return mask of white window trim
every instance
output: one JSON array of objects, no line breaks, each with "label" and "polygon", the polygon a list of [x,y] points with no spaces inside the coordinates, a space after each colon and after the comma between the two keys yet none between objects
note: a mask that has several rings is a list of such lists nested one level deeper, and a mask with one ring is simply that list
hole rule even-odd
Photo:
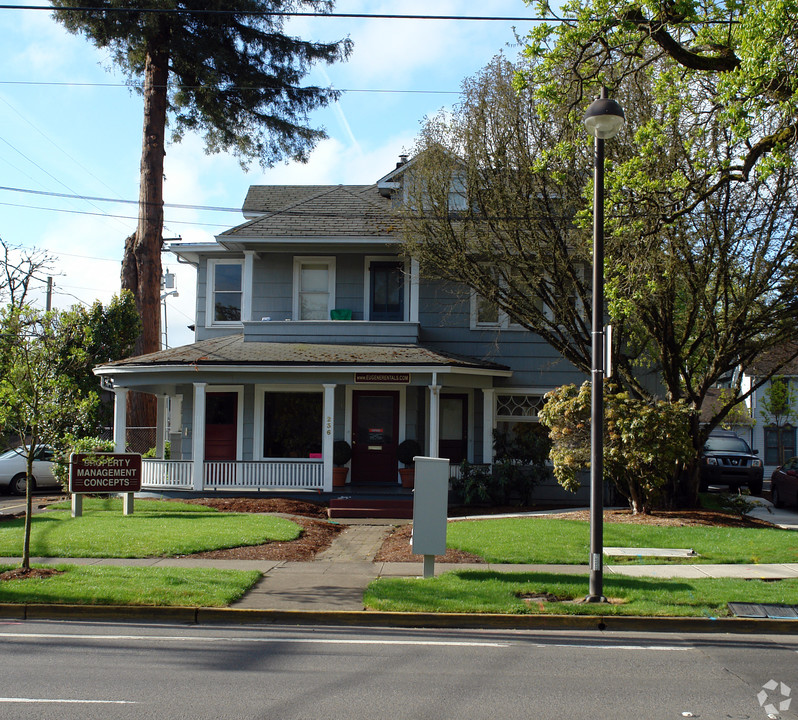
[{"label": "white window trim", "polygon": [[[244,259],[208,259],[207,264],[206,297],[206,327],[223,326],[237,326],[242,324],[245,306],[244,293]],[[219,265],[239,265],[241,268],[241,315],[242,319],[237,321],[224,321],[215,319],[215,268]]]},{"label": "white window trim", "polygon": [[292,310],[293,318],[296,322],[300,320],[300,308],[299,297],[300,275],[302,265],[307,264],[326,264],[328,268],[328,306],[326,319],[330,320],[330,311],[336,307],[335,303],[336,273],[336,258],[333,256],[295,256],[293,262]]},{"label": "white window trim", "polygon": [[[275,393],[312,393],[324,395],[324,385],[287,385],[255,384],[253,431],[254,435],[253,452],[253,459],[258,460],[275,459],[263,457],[263,438],[264,426],[263,417],[266,392]],[[324,418],[319,419],[323,425]],[[284,458],[277,458],[283,461]]]},{"label": "white window trim", "polygon": [[236,393],[238,397],[237,401],[236,436],[236,459],[240,461],[243,457],[243,438],[244,416],[244,385],[207,385],[205,389],[206,403],[208,394],[225,393]]},{"label": "white window trim", "polygon": [[479,322],[478,317],[479,301],[480,295],[476,292],[472,290],[470,298],[470,329],[475,330],[527,330],[522,325],[516,322],[501,308],[497,308],[498,314],[496,322]]},{"label": "white window trim", "polygon": [[[364,318],[371,319],[370,270],[371,262],[402,262],[402,258],[398,256],[378,256],[366,256],[364,260]],[[410,295],[410,284],[406,279],[403,284],[403,298],[404,312],[403,321],[407,322],[409,317]],[[404,262],[403,269],[406,278],[409,274],[407,262]]]}]

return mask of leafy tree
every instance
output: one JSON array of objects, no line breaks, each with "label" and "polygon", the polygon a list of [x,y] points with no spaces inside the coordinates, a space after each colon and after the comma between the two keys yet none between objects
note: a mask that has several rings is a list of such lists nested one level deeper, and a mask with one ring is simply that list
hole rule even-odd
[{"label": "leafy tree", "polygon": [[[101,396],[101,384],[99,378],[92,373],[95,366],[132,355],[136,339],[139,334],[141,323],[132,293],[123,290],[119,296],[114,296],[106,307],[98,300],[89,307],[76,305],[61,314],[60,321],[61,330],[60,339],[63,344],[63,356],[68,359],[62,372],[70,378],[83,397],[87,398],[92,394]],[[80,430],[94,434],[98,428],[110,425],[113,411],[107,403],[97,403],[94,411],[86,417],[87,425]],[[78,348],[72,347],[75,342],[82,344]]]},{"label": "leafy tree", "polygon": [[[330,63],[346,57],[352,48],[349,40],[327,43],[306,41],[283,34],[284,13],[303,7],[322,12],[332,10],[333,0],[210,0],[199,5],[181,0],[155,0],[145,5],[127,0],[89,0],[78,9],[68,0],[52,0],[56,17],[71,32],[85,34],[97,47],[109,50],[114,63],[128,75],[131,82],[139,83],[144,103],[138,230],[126,240],[122,271],[122,288],[132,290],[142,319],[141,334],[136,343],[136,355],[159,350],[161,256],[163,217],[163,177],[167,118],[171,122],[173,138],[178,141],[187,131],[203,134],[208,152],[233,152],[245,165],[256,159],[266,168],[283,159],[304,161],[317,141],[325,136],[324,131],[308,127],[309,112],[334,100],[339,93],[330,89],[298,85],[314,62]],[[132,422],[137,425],[153,425],[154,402],[131,398]]]},{"label": "leafy tree", "polygon": [[[704,102],[691,107],[679,127],[703,126],[736,146],[734,157],[700,157],[680,188],[662,200],[659,221],[666,224],[676,215],[689,214],[700,202],[725,184],[750,180],[753,170],[762,164],[764,173],[793,161],[788,154],[798,138],[798,97],[793,80],[798,64],[794,40],[798,26],[798,4],[793,0],[765,0],[755,3],[739,3],[722,0],[687,0],[661,3],[642,0],[571,0],[556,8],[547,0],[538,2],[539,11],[557,22],[539,25],[528,37],[525,53],[531,62],[527,73],[546,103],[580,105],[602,84],[618,89],[640,83],[657,64],[663,68],[654,98],[661,107],[679,105],[682,99],[677,88],[688,86],[700,92]],[[654,138],[664,133],[653,118],[646,128]]]},{"label": "leafy tree", "polygon": [[[634,513],[648,513],[658,503],[674,495],[669,486],[692,458],[693,450],[689,429],[691,411],[685,403],[637,399],[605,383],[604,472],[623,496],[627,498]],[[554,475],[565,489],[573,491],[579,487],[579,475],[590,463],[591,444],[590,435],[591,400],[590,382],[585,382],[579,389],[574,385],[565,385],[546,395],[546,403],[539,412],[540,421],[549,428],[552,446],[550,457],[554,464]]]},{"label": "leafy tree", "polygon": [[[672,78],[665,60],[656,60],[623,97],[631,130],[606,146],[613,170],[609,173],[605,272],[609,319],[613,325],[613,367],[618,379],[634,397],[651,401],[663,388],[670,402],[686,401],[692,412],[691,431],[695,460],[706,436],[744,398],[738,369],[794,334],[796,231],[798,223],[798,180],[787,168],[775,167],[767,178],[751,176],[747,183],[725,184],[708,194],[709,185],[693,171],[701,162],[731,163],[740,144],[721,129],[695,122],[682,131],[683,124],[707,101],[700,86]],[[480,74],[464,83],[463,99],[452,115],[431,118],[422,130],[417,158],[407,170],[410,198],[405,220],[408,252],[418,258],[425,274],[468,287],[553,346],[580,371],[591,372],[591,343],[592,189],[589,182],[593,160],[580,112],[545,101],[546,84],[533,85],[531,72],[519,88],[517,67],[498,57]],[[707,426],[698,424],[699,413],[713,388],[728,377],[736,378],[725,403],[715,405]],[[682,502],[696,502],[698,489],[696,462],[677,489]],[[693,204],[690,213],[673,212],[667,224],[662,209],[688,200]],[[656,99],[661,83],[670,86],[674,101],[663,106]]]},{"label": "leafy tree", "polygon": [[778,464],[785,463],[785,450],[783,440],[783,430],[786,426],[791,425],[798,419],[798,394],[789,379],[781,376],[776,376],[771,379],[769,386],[760,398],[760,415],[768,423],[768,427],[775,428],[777,437]]},{"label": "leafy tree", "polygon": [[[30,571],[31,493],[32,464],[37,452],[45,445],[55,445],[60,437],[76,426],[82,424],[97,399],[95,395],[83,397],[68,373],[63,371],[73,365],[78,366],[85,361],[79,337],[66,344],[62,342],[64,331],[59,313],[42,313],[27,306],[0,311],[3,330],[2,345],[5,358],[4,372],[0,382],[0,423],[15,432],[27,462],[26,516],[22,555],[22,568]],[[69,347],[68,355],[64,355],[65,346]]]}]

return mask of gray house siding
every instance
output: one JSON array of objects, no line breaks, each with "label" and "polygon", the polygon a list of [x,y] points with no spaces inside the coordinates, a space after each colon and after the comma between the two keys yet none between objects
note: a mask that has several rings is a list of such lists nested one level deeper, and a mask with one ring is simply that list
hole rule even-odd
[{"label": "gray house siding", "polygon": [[429,282],[421,284],[419,304],[420,342],[424,344],[446,352],[453,352],[477,358],[501,363],[510,367],[514,373],[511,378],[497,380],[496,386],[527,387],[555,387],[568,383],[582,383],[586,376],[576,369],[549,345],[534,333],[523,329],[506,328],[498,329],[471,329],[471,302],[468,288]]}]

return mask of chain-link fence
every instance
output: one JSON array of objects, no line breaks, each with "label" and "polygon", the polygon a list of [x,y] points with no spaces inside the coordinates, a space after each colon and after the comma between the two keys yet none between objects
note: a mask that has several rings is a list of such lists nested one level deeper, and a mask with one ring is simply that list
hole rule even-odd
[{"label": "chain-link fence", "polygon": [[[156,427],[127,427],[125,452],[145,454],[149,450],[155,447],[156,443]],[[108,440],[114,440],[113,428],[104,428],[100,434],[101,439]]]}]

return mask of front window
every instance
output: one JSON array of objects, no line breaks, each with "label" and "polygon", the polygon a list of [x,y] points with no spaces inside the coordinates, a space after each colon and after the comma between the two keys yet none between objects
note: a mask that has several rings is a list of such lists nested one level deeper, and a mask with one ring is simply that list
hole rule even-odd
[{"label": "front window", "polygon": [[764,428],[765,450],[765,465],[779,465],[783,464],[785,460],[795,455],[795,428],[789,425],[781,427],[772,426]]},{"label": "front window", "polygon": [[209,266],[209,273],[211,277],[211,306],[210,310],[213,323],[241,322],[242,296],[242,286],[243,266],[242,262],[218,262],[210,261]]},{"label": "front window", "polygon": [[263,457],[268,458],[309,458],[321,456],[322,444],[323,394],[316,392],[264,392],[263,437]]},{"label": "front window", "polygon": [[295,291],[294,300],[295,308],[294,317],[298,320],[330,320],[330,312],[334,306],[334,260],[330,258],[299,258],[295,260],[294,275],[294,285]]}]

